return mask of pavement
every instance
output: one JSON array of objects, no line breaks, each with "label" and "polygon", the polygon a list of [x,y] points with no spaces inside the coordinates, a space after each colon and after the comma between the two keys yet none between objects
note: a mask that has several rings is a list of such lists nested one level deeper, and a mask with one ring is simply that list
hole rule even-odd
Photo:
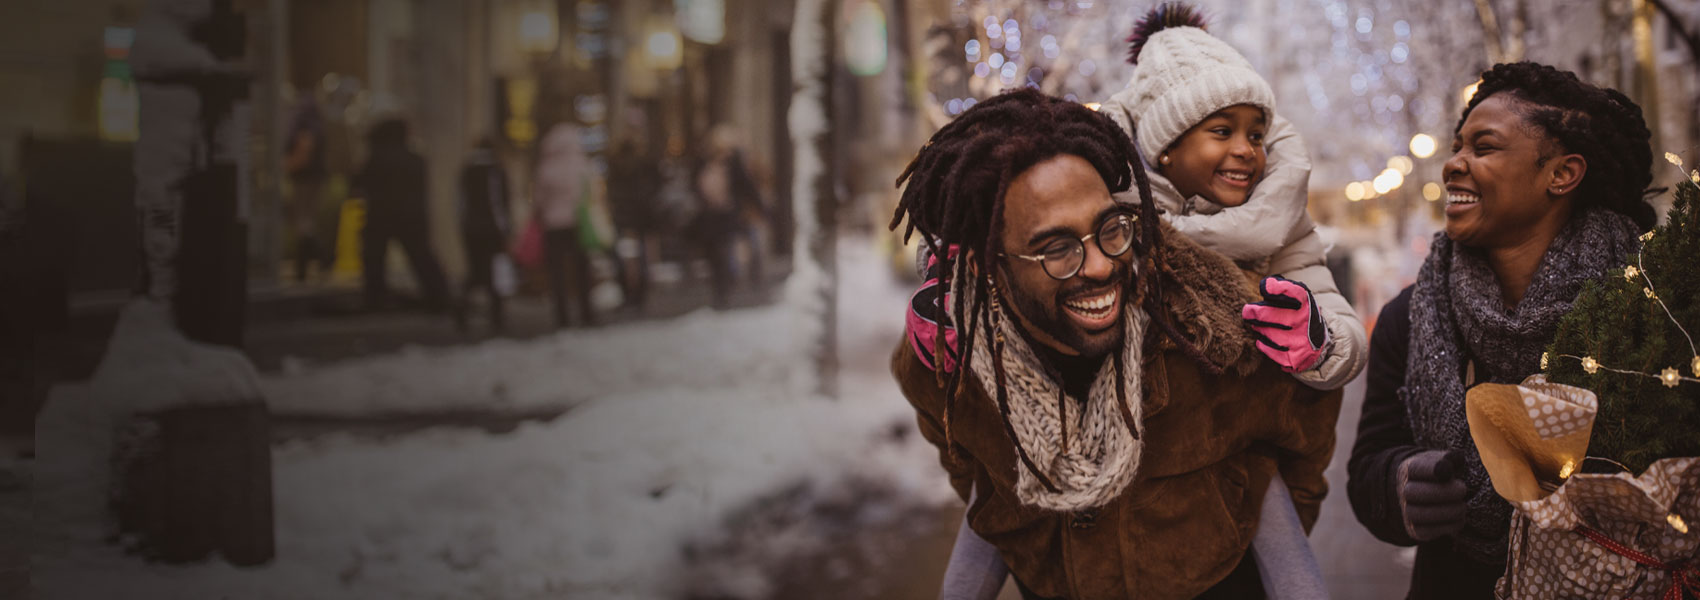
[{"label": "pavement", "polygon": [[1347,385],[1336,430],[1336,444],[1332,460],[1325,474],[1331,488],[1310,538],[1331,597],[1345,599],[1404,598],[1408,588],[1411,566],[1414,559],[1414,548],[1400,548],[1376,539],[1355,518],[1346,495],[1347,464],[1354,441],[1366,386],[1366,376],[1361,376]]}]

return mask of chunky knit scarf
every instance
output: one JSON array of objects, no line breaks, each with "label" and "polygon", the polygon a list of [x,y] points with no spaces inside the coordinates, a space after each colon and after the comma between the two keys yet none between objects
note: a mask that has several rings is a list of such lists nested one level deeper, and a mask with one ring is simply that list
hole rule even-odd
[{"label": "chunky knit scarf", "polygon": [[[1554,336],[1559,319],[1568,312],[1585,281],[1623,263],[1636,248],[1637,228],[1631,220],[1615,212],[1592,210],[1577,215],[1555,238],[1544,255],[1522,300],[1514,310],[1505,310],[1497,280],[1482,252],[1455,244],[1442,233],[1437,234],[1420,272],[1412,295],[1410,343],[1405,384],[1399,391],[1418,445],[1429,448],[1456,450],[1467,459],[1466,481],[1471,491],[1464,530],[1457,536],[1457,550],[1476,562],[1501,565],[1506,559],[1511,506],[1494,492],[1468,430],[1464,405],[1466,385],[1483,382],[1517,383],[1539,370],[1539,357]],[[1473,363],[1473,381],[1464,381]]]},{"label": "chunky knit scarf", "polygon": [[[1018,465],[1016,495],[1023,504],[1058,511],[1074,511],[1103,505],[1117,497],[1136,476],[1142,451],[1142,432],[1130,430],[1128,421],[1141,430],[1141,355],[1148,315],[1135,303],[1123,306],[1125,343],[1121,355],[1104,361],[1084,403],[1068,397],[1060,382],[1052,379],[1018,329],[1017,321],[1006,314],[998,319],[1003,337],[1001,362],[1004,369],[1009,425],[1022,449],[1056,490],[1049,488],[1025,466]],[[971,369],[981,387],[996,401],[998,383],[991,339],[980,339],[973,345]],[[1118,375],[1126,398],[1118,398]],[[984,330],[976,332],[976,338],[984,338]],[[1131,414],[1122,415],[1124,406]]]}]

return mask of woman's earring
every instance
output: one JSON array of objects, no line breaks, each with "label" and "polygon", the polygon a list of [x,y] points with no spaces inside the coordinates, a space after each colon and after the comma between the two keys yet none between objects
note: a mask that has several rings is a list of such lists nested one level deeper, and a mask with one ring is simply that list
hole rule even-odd
[{"label": "woman's earring", "polygon": [[1171,162],[1170,156],[1165,153],[1165,154],[1160,155],[1159,161],[1162,166],[1168,166]]}]

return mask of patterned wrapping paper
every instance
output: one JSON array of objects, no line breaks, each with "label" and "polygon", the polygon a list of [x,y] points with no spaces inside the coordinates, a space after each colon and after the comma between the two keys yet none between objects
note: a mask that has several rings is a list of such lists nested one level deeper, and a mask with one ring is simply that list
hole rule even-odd
[{"label": "patterned wrapping paper", "polygon": [[1674,514],[1680,522],[1700,524],[1700,457],[1669,458],[1658,461],[1637,477],[1625,472],[1606,474],[1579,473],[1597,403],[1592,393],[1584,389],[1552,384],[1537,374],[1519,385],[1483,384],[1467,393],[1466,409],[1471,431],[1497,492],[1516,507],[1510,534],[1507,571],[1496,586],[1496,596],[1503,599],[1548,598],[1667,598],[1673,584],[1671,573],[1643,565],[1584,536],[1579,529],[1590,528],[1608,539],[1663,563],[1693,564],[1700,545],[1700,528],[1682,532],[1670,517]]},{"label": "patterned wrapping paper", "polygon": [[1499,598],[1664,598],[1672,584],[1670,573],[1647,567],[1591,541],[1576,531],[1579,526],[1588,526],[1613,540],[1667,564],[1691,561],[1700,547],[1700,531],[1679,532],[1666,518],[1675,513],[1685,522],[1695,522],[1700,515],[1700,457],[1662,459],[1654,463],[1639,477],[1632,478],[1628,473],[1575,475],[1556,492],[1541,500],[1516,502],[1507,570],[1495,589]]}]

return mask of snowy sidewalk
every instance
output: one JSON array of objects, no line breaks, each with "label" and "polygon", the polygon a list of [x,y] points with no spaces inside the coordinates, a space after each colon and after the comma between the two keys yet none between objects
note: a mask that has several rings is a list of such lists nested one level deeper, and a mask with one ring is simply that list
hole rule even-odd
[{"label": "snowy sidewalk", "polygon": [[108,533],[103,520],[98,458],[80,450],[99,422],[86,387],[61,386],[43,415],[36,495],[41,538],[33,572],[38,597],[429,598],[650,598],[679,596],[694,584],[680,579],[683,547],[692,540],[716,539],[733,513],[783,489],[829,491],[854,478],[879,479],[899,496],[937,503],[952,498],[930,447],[913,435],[894,440],[889,431],[911,425],[913,416],[886,372],[886,356],[900,334],[906,292],[863,241],[842,248],[842,399],[832,402],[803,393],[806,346],[796,333],[807,325],[786,305],[722,313],[696,312],[674,320],[557,334],[527,341],[497,340],[466,348],[415,350],[265,377],[264,392],[276,412],[351,416],[398,411],[571,409],[553,422],[523,424],[505,436],[466,430],[431,430],[379,441],[338,434],[282,444],[273,451],[278,559],[262,569],[238,569],[219,563],[180,567],[148,565],[100,541]]}]

